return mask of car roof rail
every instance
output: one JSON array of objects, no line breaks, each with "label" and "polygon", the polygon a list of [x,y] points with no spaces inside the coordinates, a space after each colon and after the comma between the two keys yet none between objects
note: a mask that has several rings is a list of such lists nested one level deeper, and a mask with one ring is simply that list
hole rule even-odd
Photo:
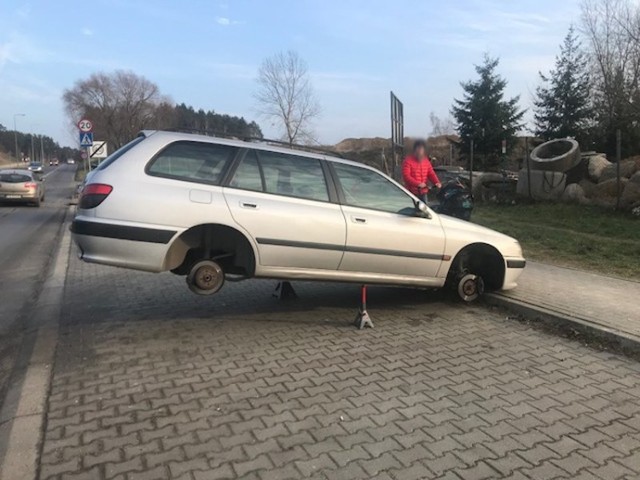
[{"label": "car roof rail", "polygon": [[346,159],[340,152],[334,151],[327,148],[296,144],[292,144],[286,141],[270,139],[258,137],[237,135],[219,131],[193,128],[171,128],[164,131],[184,133],[196,134],[219,138],[242,141],[248,143],[260,143],[313,153],[323,154]]}]

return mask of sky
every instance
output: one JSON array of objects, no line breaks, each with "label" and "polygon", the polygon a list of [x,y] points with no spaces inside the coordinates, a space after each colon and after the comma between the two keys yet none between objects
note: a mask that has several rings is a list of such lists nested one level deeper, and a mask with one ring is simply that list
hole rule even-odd
[{"label": "sky", "polygon": [[571,24],[579,23],[580,0],[213,0],[94,0],[85,2],[0,0],[0,124],[13,130],[14,113],[26,114],[16,118],[18,130],[49,135],[64,145],[74,145],[77,139],[61,100],[63,91],[94,72],[109,72],[120,69],[132,71],[151,80],[175,102],[258,121],[267,137],[279,136],[272,122],[259,118],[253,96],[258,68],[263,59],[280,51],[295,50],[308,64],[310,76],[323,112],[314,125],[320,143],[332,144],[349,137],[390,136],[389,91],[393,91],[404,104],[406,136],[426,136],[430,130],[429,112],[447,118],[454,98],[462,97],[460,82],[475,78],[474,64],[480,64],[485,53],[501,58],[499,73],[508,80],[507,95],[520,95],[522,108],[530,107],[534,91],[539,82],[538,72],[552,69],[557,51]]}]

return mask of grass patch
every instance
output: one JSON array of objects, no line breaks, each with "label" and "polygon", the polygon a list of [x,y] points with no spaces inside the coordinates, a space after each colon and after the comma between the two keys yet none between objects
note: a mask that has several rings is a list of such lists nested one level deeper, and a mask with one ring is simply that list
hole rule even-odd
[{"label": "grass patch", "polygon": [[77,165],[74,177],[74,181],[77,183],[83,183],[86,177],[87,173],[85,169],[82,164],[77,164]]},{"label": "grass patch", "polygon": [[564,266],[573,267],[625,278],[640,279],[640,220],[627,214],[594,207],[560,204],[538,203],[534,204],[502,205],[477,205],[472,216],[474,222],[510,235],[519,240],[528,259]]}]

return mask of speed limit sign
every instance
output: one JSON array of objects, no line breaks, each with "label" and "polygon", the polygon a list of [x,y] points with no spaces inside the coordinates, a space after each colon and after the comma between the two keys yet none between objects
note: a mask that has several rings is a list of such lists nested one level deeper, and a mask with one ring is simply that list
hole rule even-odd
[{"label": "speed limit sign", "polygon": [[93,129],[93,125],[91,121],[87,119],[83,119],[79,121],[77,125],[80,131],[86,133],[91,132]]}]

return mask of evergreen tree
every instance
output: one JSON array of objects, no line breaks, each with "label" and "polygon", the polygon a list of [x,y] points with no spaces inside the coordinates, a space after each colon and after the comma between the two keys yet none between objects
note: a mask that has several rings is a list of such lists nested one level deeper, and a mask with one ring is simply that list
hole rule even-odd
[{"label": "evergreen tree", "polygon": [[565,38],[555,62],[555,69],[551,70],[547,76],[540,72],[542,83],[536,90],[534,115],[536,134],[546,140],[556,138],[573,137],[584,143],[587,139],[590,121],[593,117],[590,99],[590,83],[587,57],[582,51],[578,37],[572,25]]},{"label": "evergreen tree", "polygon": [[258,124],[253,121],[249,123],[242,117],[231,116],[226,114],[219,114],[212,110],[206,111],[203,109],[196,110],[191,106],[182,103],[174,106],[172,111],[169,115],[170,120],[169,128],[174,128],[197,132],[224,135],[236,136],[240,138],[262,138],[263,134]]},{"label": "evergreen tree", "polygon": [[525,111],[518,108],[519,96],[506,100],[503,95],[507,84],[506,80],[496,73],[496,69],[499,63],[499,59],[485,55],[483,64],[474,66],[480,79],[461,83],[464,93],[462,100],[455,99],[451,112],[457,123],[457,130],[465,146],[469,146],[473,138],[475,156],[479,167],[489,168],[497,166],[500,162],[502,142],[506,141],[509,147],[515,143],[515,134],[523,127],[522,120]]}]

